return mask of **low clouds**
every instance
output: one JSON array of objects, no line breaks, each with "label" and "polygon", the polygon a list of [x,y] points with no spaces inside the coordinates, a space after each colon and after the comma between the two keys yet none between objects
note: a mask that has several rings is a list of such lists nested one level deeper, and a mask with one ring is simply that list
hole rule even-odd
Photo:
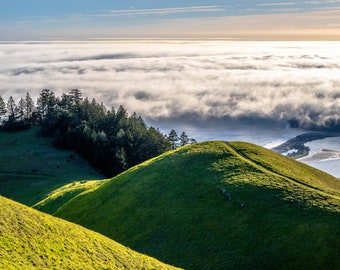
[{"label": "low clouds", "polygon": [[206,42],[186,41],[153,41],[119,42],[110,43],[68,44],[0,44],[0,93],[5,99],[11,95],[17,98],[23,96],[28,90],[35,98],[43,88],[50,88],[58,95],[73,88],[80,88],[85,96],[94,97],[107,105],[116,107],[122,103],[131,112],[136,111],[148,119],[183,119],[204,122],[213,119],[222,119],[258,121],[286,122],[296,123],[305,128],[340,128],[340,55],[337,42],[239,42],[217,41]]}]

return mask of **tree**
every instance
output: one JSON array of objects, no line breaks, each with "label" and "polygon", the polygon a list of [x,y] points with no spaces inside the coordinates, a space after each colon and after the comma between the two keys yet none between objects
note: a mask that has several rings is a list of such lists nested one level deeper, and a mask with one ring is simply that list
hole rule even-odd
[{"label": "tree", "polygon": [[71,110],[75,117],[80,117],[80,106],[83,99],[81,98],[82,94],[80,90],[78,89],[73,89],[69,92],[68,96],[70,101],[71,109],[73,110]]},{"label": "tree", "polygon": [[41,121],[47,120],[51,117],[57,103],[54,92],[48,89],[43,89],[40,93],[40,94],[37,101],[37,108],[41,118]]},{"label": "tree", "polygon": [[64,93],[63,93],[61,97],[61,98],[58,99],[58,103],[59,109],[61,109],[62,112],[66,112],[70,110],[71,106],[71,100],[70,96]]},{"label": "tree", "polygon": [[5,119],[7,111],[6,105],[2,97],[1,96],[0,94],[0,123]]},{"label": "tree", "polygon": [[188,144],[189,143],[189,139],[187,134],[183,131],[179,138],[180,144],[180,146],[184,146]]},{"label": "tree", "polygon": [[168,136],[168,139],[171,145],[171,147],[173,150],[177,148],[178,144],[177,146],[177,143],[179,140],[178,136],[175,130],[173,129],[172,129]]},{"label": "tree", "polygon": [[14,100],[12,96],[11,95],[7,102],[7,112],[8,118],[7,116],[7,121],[5,121],[3,128],[8,131],[14,131],[19,129],[21,129],[17,127],[17,108]]},{"label": "tree", "polygon": [[35,107],[34,102],[29,93],[27,92],[25,99],[25,116],[24,116],[26,120],[29,120],[27,121],[31,122],[32,115],[34,111],[34,110]]},{"label": "tree", "polygon": [[11,122],[14,122],[16,115],[16,105],[14,100],[12,96],[10,96],[7,103],[8,120]]},{"label": "tree", "polygon": [[21,120],[22,121],[23,121],[25,117],[26,103],[24,99],[22,98],[21,98],[17,106],[16,107],[17,118]]},{"label": "tree", "polygon": [[74,106],[79,107],[80,102],[82,101],[82,97],[81,97],[82,95],[81,91],[78,89],[72,89],[69,93],[70,101],[71,99],[71,104]]}]

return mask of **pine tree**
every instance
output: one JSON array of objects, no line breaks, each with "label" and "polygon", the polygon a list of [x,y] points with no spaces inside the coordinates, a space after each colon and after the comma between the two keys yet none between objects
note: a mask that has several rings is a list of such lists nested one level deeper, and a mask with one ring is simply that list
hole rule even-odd
[{"label": "pine tree", "polygon": [[27,121],[28,119],[30,123],[31,121],[32,115],[34,111],[35,108],[33,99],[31,97],[29,93],[27,92],[25,99],[25,116],[24,116]]},{"label": "pine tree", "polygon": [[81,91],[78,89],[72,89],[69,93],[69,95],[68,95],[70,98],[72,105],[78,107],[81,101],[82,101],[82,96],[81,98],[82,94]]},{"label": "pine tree", "polygon": [[175,130],[173,129],[172,129],[168,136],[168,139],[170,143],[173,150],[177,148],[177,143],[179,139],[177,134]]},{"label": "pine tree", "polygon": [[80,108],[82,100],[83,100],[81,91],[78,89],[73,89],[69,92],[68,96],[70,100],[72,110],[73,114],[75,114],[76,117],[80,117]]},{"label": "pine tree", "polygon": [[57,103],[54,92],[48,89],[43,89],[40,93],[39,97],[37,101],[37,108],[40,115],[42,121],[47,120],[50,118],[54,110]]},{"label": "pine tree", "polygon": [[0,94],[0,123],[5,120],[6,114],[7,112],[6,105],[2,97],[1,96]]},{"label": "pine tree", "polygon": [[24,99],[22,98],[21,98],[15,110],[16,110],[17,116],[21,121],[23,121],[25,117],[26,103]]},{"label": "pine tree", "polygon": [[9,122],[14,122],[16,115],[16,105],[14,100],[12,96],[10,96],[8,100],[7,105],[8,118]]},{"label": "pine tree", "polygon": [[189,143],[189,139],[186,133],[183,131],[179,138],[180,142],[180,146],[184,146],[188,144]]}]

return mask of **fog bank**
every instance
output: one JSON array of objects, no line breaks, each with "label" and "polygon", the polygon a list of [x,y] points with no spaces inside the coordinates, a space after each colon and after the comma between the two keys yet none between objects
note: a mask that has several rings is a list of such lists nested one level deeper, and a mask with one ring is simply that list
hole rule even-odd
[{"label": "fog bank", "polygon": [[11,95],[15,98],[22,97],[28,90],[35,98],[43,88],[49,88],[58,95],[73,88],[80,88],[84,95],[102,101],[109,107],[123,105],[131,112],[137,112],[147,119],[156,123],[164,120],[185,121],[204,126],[211,121],[225,123],[229,121],[268,123],[290,124],[306,129],[340,129],[340,57],[339,42],[249,42],[227,41],[121,41],[78,43],[52,43],[0,44],[0,93],[6,100]]}]

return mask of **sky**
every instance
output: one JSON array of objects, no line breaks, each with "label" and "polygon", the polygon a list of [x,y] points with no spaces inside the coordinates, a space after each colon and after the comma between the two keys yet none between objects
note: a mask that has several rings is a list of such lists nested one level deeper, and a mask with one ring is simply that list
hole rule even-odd
[{"label": "sky", "polygon": [[139,1],[127,0],[122,1],[110,0],[1,0],[0,7],[0,41],[23,40],[53,40],[57,39],[68,40],[108,39],[113,38],[197,38],[214,39],[219,38],[249,40],[340,40],[340,0],[231,0],[227,1],[215,0],[210,1],[156,0]]}]

